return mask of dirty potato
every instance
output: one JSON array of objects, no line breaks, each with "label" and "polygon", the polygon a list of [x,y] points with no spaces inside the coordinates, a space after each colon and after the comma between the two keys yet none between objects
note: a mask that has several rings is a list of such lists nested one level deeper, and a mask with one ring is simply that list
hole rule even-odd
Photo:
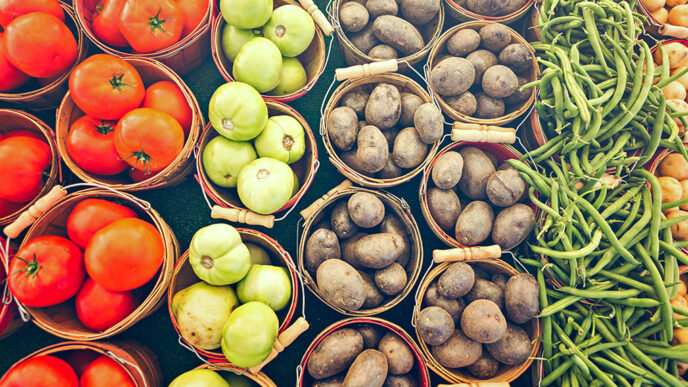
[{"label": "dirty potato", "polygon": [[327,129],[329,137],[336,147],[344,151],[351,150],[354,145],[355,144],[358,132],[358,119],[354,110],[346,106],[342,106],[332,110],[327,118]]},{"label": "dirty potato", "polygon": [[535,224],[535,214],[532,208],[522,203],[517,203],[500,211],[495,220],[492,232],[492,238],[493,242],[499,245],[504,250],[510,249],[518,245],[529,235]]},{"label": "dirty potato", "polygon": [[400,124],[406,127],[414,125],[414,117],[416,110],[425,102],[417,95],[412,93],[402,92],[401,95],[401,114],[399,120]]},{"label": "dirty potato", "polygon": [[349,34],[348,38],[352,45],[364,54],[369,52],[374,46],[380,43],[376,37],[373,31],[373,23],[370,23],[360,31],[356,33]]},{"label": "dirty potato", "polygon": [[409,127],[400,131],[397,135],[395,139],[391,158],[394,163],[401,168],[409,169],[414,168],[421,164],[424,161],[428,151],[428,146],[424,142],[415,127]]},{"label": "dirty potato", "polygon": [[494,359],[487,351],[483,351],[481,357],[474,363],[467,367],[468,371],[477,378],[482,379],[489,379],[493,377],[497,374],[499,367],[499,362]]},{"label": "dirty potato", "polygon": [[419,337],[426,343],[429,345],[440,345],[447,341],[452,334],[455,328],[454,320],[448,312],[441,308],[436,306],[431,306],[423,309],[419,312],[416,323]]},{"label": "dirty potato", "polygon": [[382,387],[387,376],[388,372],[388,367],[387,358],[382,352],[372,349],[366,349],[358,355],[347,372],[343,385],[343,387]]},{"label": "dirty potato", "polygon": [[437,288],[440,295],[449,298],[457,298],[462,297],[468,293],[472,289],[475,282],[475,275],[471,266],[463,262],[455,262],[450,265],[439,278],[437,284]]},{"label": "dirty potato", "polygon": [[454,33],[447,41],[446,46],[447,50],[452,56],[463,57],[476,50],[480,44],[480,35],[475,30],[469,29],[463,29]]},{"label": "dirty potato", "polygon": [[407,274],[403,267],[397,263],[392,263],[392,264],[384,268],[377,270],[374,275],[375,283],[380,291],[389,296],[394,296],[398,294],[406,287],[407,281]]},{"label": "dirty potato", "polygon": [[461,319],[461,329],[465,335],[471,339],[480,343],[487,344],[496,342],[506,335],[507,322],[500,309],[494,302],[486,299],[479,299],[468,304],[464,310]]},{"label": "dirty potato", "polygon": [[461,177],[464,163],[461,155],[457,152],[453,151],[449,151],[444,153],[437,158],[433,165],[431,175],[433,182],[438,188],[445,189],[452,189],[457,185]]},{"label": "dirty potato", "polygon": [[504,295],[504,300],[506,307],[507,314],[513,323],[522,324],[532,319],[538,314],[539,304],[539,287],[535,278],[530,273],[521,273],[511,277],[506,285]]},{"label": "dirty potato", "polygon": [[400,3],[402,13],[405,19],[415,25],[424,25],[432,20],[438,12],[441,5],[441,0],[401,0]]},{"label": "dirty potato", "polygon": [[371,228],[376,226],[382,222],[385,214],[385,207],[380,198],[373,194],[366,192],[359,192],[350,196],[350,197],[347,203],[349,215],[354,223],[360,227],[365,228]]},{"label": "dirty potato", "polygon": [[426,103],[420,106],[419,106],[414,115],[414,126],[421,140],[426,144],[432,144],[441,139],[444,133],[444,121],[442,113],[436,105],[432,103]]},{"label": "dirty potato", "polygon": [[384,295],[380,292],[375,283],[372,279],[369,274],[359,269],[358,272],[361,276],[363,280],[364,284],[365,301],[364,302],[362,308],[367,309],[371,309],[376,307],[380,305],[384,300]]},{"label": "dirty potato", "polygon": [[495,16],[499,15],[509,6],[510,0],[467,0],[466,4],[469,10],[484,16]]},{"label": "dirty potato", "polygon": [[486,344],[485,347],[490,354],[498,361],[507,365],[517,365],[525,362],[528,358],[532,349],[533,344],[526,331],[522,328],[516,325],[508,323],[505,335],[501,339],[494,343]]},{"label": "dirty potato", "polygon": [[318,380],[328,378],[346,370],[354,360],[363,350],[363,339],[359,332],[354,329],[348,328],[341,328],[328,335],[317,345],[306,363],[306,370],[312,377]]},{"label": "dirty potato", "polygon": [[486,203],[482,201],[473,201],[462,211],[457,220],[455,230],[456,238],[462,245],[473,246],[481,243],[489,237],[493,227],[494,215],[492,208]]},{"label": "dirty potato", "polygon": [[458,322],[465,307],[465,303],[462,298],[450,299],[440,295],[437,289],[437,283],[432,283],[427,289],[423,299],[425,306],[437,306],[447,311],[455,322]]},{"label": "dirty potato", "polygon": [[372,28],[376,38],[384,43],[389,45],[405,55],[411,55],[421,50],[424,46],[424,42],[423,37],[415,26],[407,21],[396,16],[390,15],[383,15],[376,18],[372,24]]},{"label": "dirty potato", "polygon": [[414,378],[409,374],[404,375],[389,375],[385,381],[383,387],[418,387],[418,384],[415,378]]},{"label": "dirty potato", "polygon": [[507,97],[503,99],[504,103],[508,105],[516,105],[529,99],[531,96],[534,90],[533,88],[528,88],[523,90],[519,89],[530,81],[526,78],[521,76],[517,76],[518,82],[518,88],[514,93]]},{"label": "dirty potato", "polygon": [[341,256],[341,252],[339,242],[335,233],[327,229],[321,228],[312,233],[308,239],[306,244],[305,259],[306,267],[308,271],[315,273],[320,265],[326,260],[333,259],[339,259]]},{"label": "dirty potato", "polygon": [[352,237],[358,230],[357,225],[352,221],[348,211],[347,201],[341,200],[333,207],[330,218],[330,224],[331,228],[339,239],[343,240]]},{"label": "dirty potato", "polygon": [[458,95],[465,92],[473,85],[475,78],[475,70],[472,63],[466,59],[457,57],[448,57],[440,62],[431,70],[430,77],[430,84],[434,91],[443,96],[451,96]]},{"label": "dirty potato", "polygon": [[391,179],[399,177],[403,174],[403,170],[396,165],[391,159],[388,159],[385,165],[377,174],[378,177],[385,179]]},{"label": "dirty potato", "polygon": [[373,20],[383,15],[396,15],[398,12],[398,3],[394,0],[368,0],[365,5],[365,6],[369,13],[372,20]]},{"label": "dirty potato", "polygon": [[515,169],[511,168],[507,168],[495,171],[488,179],[486,187],[487,198],[495,205],[501,207],[507,207],[516,203],[524,194],[526,183]]},{"label": "dirty potato", "polygon": [[368,56],[379,59],[395,59],[399,57],[395,49],[388,45],[381,44],[374,47],[368,52]]},{"label": "dirty potato", "polygon": [[469,366],[479,359],[482,353],[482,344],[472,340],[463,334],[460,329],[456,329],[447,341],[440,345],[431,347],[431,353],[438,362],[445,367],[450,368],[457,368]]},{"label": "dirty potato", "polygon": [[468,294],[464,297],[467,303],[470,303],[480,299],[486,299],[491,301],[497,305],[501,309],[504,304],[504,290],[493,282],[482,278],[477,278],[473,287]]},{"label": "dirty potato", "polygon": [[511,43],[512,40],[510,31],[505,25],[498,23],[492,23],[483,27],[478,31],[481,38],[481,45],[494,53],[499,53],[504,48]]},{"label": "dirty potato", "polygon": [[354,110],[359,116],[363,116],[365,111],[365,110],[370,94],[360,88],[357,88],[345,93],[340,102],[341,106],[345,106],[350,108]]},{"label": "dirty potato", "polygon": [[482,50],[477,50],[469,54],[466,58],[473,65],[475,72],[474,85],[481,85],[484,73],[490,68],[494,66],[498,63],[497,57],[491,52],[487,50],[481,49]]},{"label": "dirty potato", "polygon": [[492,97],[483,92],[480,92],[476,94],[477,108],[475,116],[479,118],[483,118],[488,119],[497,118],[503,116],[505,112],[505,105],[503,100],[499,98]]},{"label": "dirty potato", "polygon": [[510,68],[517,73],[522,73],[532,68],[533,64],[533,55],[530,49],[525,45],[518,43],[513,43],[505,47],[499,54],[499,63]]},{"label": "dirty potato", "polygon": [[339,11],[340,24],[345,31],[352,32],[356,32],[360,31],[368,24],[369,18],[369,13],[365,7],[359,3],[351,1],[342,4]]},{"label": "dirty potato", "polygon": [[397,258],[396,262],[405,268],[410,258],[411,250],[411,245],[406,227],[402,224],[401,220],[394,214],[387,213],[383,219],[382,223],[380,225],[380,232],[385,233],[389,233],[397,235],[401,237],[404,244],[401,255]]},{"label": "dirty potato", "polygon": [[378,328],[371,324],[365,324],[367,325],[362,325],[357,328],[358,332],[360,333],[363,338],[364,348],[366,349],[373,348],[377,348],[379,342],[381,337],[380,333]]},{"label": "dirty potato", "polygon": [[445,102],[453,109],[460,113],[468,116],[472,116],[477,110],[477,101],[474,95],[471,92],[467,91],[455,96],[450,96],[445,98]]},{"label": "dirty potato", "polygon": [[383,336],[378,345],[378,350],[384,354],[387,358],[388,364],[388,369],[390,374],[398,375],[402,375],[410,372],[414,364],[414,355],[407,343],[398,335],[392,332],[388,332]]},{"label": "dirty potato", "polygon": [[495,171],[495,167],[487,154],[478,148],[471,146],[460,148],[459,152],[463,159],[463,166],[462,175],[459,184],[460,191],[469,198],[481,200],[487,198],[486,189],[488,179]]},{"label": "dirty potato", "polygon": [[486,70],[482,79],[482,85],[483,91],[493,98],[504,98],[509,96],[517,90],[518,86],[518,80],[514,72],[508,67],[501,65],[493,65]]},{"label": "dirty potato", "polygon": [[340,245],[341,247],[341,259],[348,263],[352,266],[356,268],[360,268],[356,260],[354,247],[356,242],[362,238],[368,235],[368,233],[359,232],[347,239],[342,241]]},{"label": "dirty potato", "polygon": [[428,190],[428,205],[431,216],[435,221],[443,230],[448,231],[454,229],[461,212],[461,204],[457,195],[452,189],[446,189],[434,188],[434,187]]},{"label": "dirty potato", "polygon": [[390,129],[398,123],[401,113],[401,96],[397,87],[393,85],[385,83],[379,83],[372,91],[365,109],[365,117],[368,124],[376,127],[381,130]]},{"label": "dirty potato", "polygon": [[358,272],[349,264],[339,259],[331,259],[323,262],[318,268],[316,275],[316,280],[318,288],[323,297],[331,304],[346,310],[351,311],[360,309],[365,301],[364,283],[362,278]]},{"label": "dirty potato", "polygon": [[357,148],[356,157],[358,165],[363,171],[370,173],[374,173],[383,169],[389,157],[389,150],[386,138],[378,128],[372,125],[368,125],[362,129],[359,133],[357,141]]},{"label": "dirty potato", "polygon": [[403,239],[397,235],[386,233],[379,233],[366,236],[360,239],[354,246],[354,251],[356,262],[361,266],[374,269],[379,269],[390,265],[398,258],[402,251],[403,247]]}]

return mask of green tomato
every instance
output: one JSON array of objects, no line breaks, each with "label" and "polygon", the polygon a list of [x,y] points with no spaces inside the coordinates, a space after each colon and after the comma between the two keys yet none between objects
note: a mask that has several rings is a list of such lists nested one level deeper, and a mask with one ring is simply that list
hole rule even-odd
[{"label": "green tomato", "polygon": [[270,117],[264,129],[254,142],[256,150],[260,157],[269,157],[290,164],[300,160],[305,152],[305,132],[300,122],[291,116],[284,115]]},{"label": "green tomato", "polygon": [[223,17],[227,23],[234,25],[239,28],[246,29],[257,28],[262,26],[270,19],[273,8],[273,0],[220,0],[220,7]]},{"label": "green tomato", "polygon": [[212,285],[226,285],[238,282],[245,276],[250,268],[250,254],[247,247],[243,244],[239,232],[232,226],[222,223],[218,223],[199,229],[193,236],[189,249],[189,261],[196,275],[204,281]]},{"label": "green tomato", "polygon": [[264,265],[270,265],[271,261],[270,257],[267,251],[261,247],[255,244],[251,243],[245,243],[245,244],[249,250],[251,263],[253,265],[257,264]]},{"label": "green tomato", "polygon": [[254,138],[260,134],[268,120],[268,113],[267,106],[259,93],[250,85],[240,82],[230,82],[221,86],[214,92],[209,105],[209,117],[212,125],[219,134],[231,140],[238,141],[246,141]]},{"label": "green tomato", "polygon": [[242,375],[238,375],[231,373],[226,373],[224,379],[229,383],[231,387],[254,387],[259,386],[257,383],[247,377]]},{"label": "green tomato", "polygon": [[217,136],[210,141],[206,146],[202,154],[203,166],[206,173],[211,181],[219,186],[229,188],[236,187],[239,173],[244,166],[257,159],[257,155],[253,145],[249,142],[239,142],[230,140],[222,136]]},{"label": "green tomato", "polygon": [[307,49],[311,42],[315,34],[315,26],[312,17],[302,8],[298,6],[288,4],[280,7],[274,10],[270,19],[263,28],[263,32],[264,36],[274,42],[279,48],[283,56],[288,57],[293,57],[297,56]]},{"label": "green tomato", "polygon": [[232,62],[234,61],[236,56],[244,44],[254,37],[262,36],[262,30],[258,29],[242,29],[230,24],[225,24],[222,34],[222,46],[225,57]]},{"label": "green tomato", "polygon": [[307,84],[307,74],[301,62],[296,58],[285,58],[283,59],[279,85],[268,94],[278,96],[289,95],[302,89]]},{"label": "green tomato", "polygon": [[233,365],[248,368],[259,364],[267,358],[271,351],[278,333],[279,321],[274,311],[266,305],[260,302],[249,302],[238,307],[230,316],[223,330],[222,347],[223,354]]},{"label": "green tomato", "polygon": [[171,382],[168,387],[230,387],[230,384],[215,371],[207,369],[196,369],[184,373],[180,375]]},{"label": "green tomato", "polygon": [[289,200],[292,196],[293,184],[293,172],[289,166],[285,163],[271,158],[264,157],[253,161],[243,168],[239,175],[237,186],[237,190],[242,203],[248,208],[256,213],[265,214],[270,214],[282,208]]},{"label": "green tomato", "polygon": [[293,178],[294,184],[292,192],[292,197],[296,195],[298,193],[300,186],[299,180],[298,177],[294,171],[293,176]]},{"label": "green tomato", "polygon": [[252,265],[248,273],[237,285],[237,294],[241,303],[246,303],[252,301],[258,301],[266,304],[276,311],[282,310],[288,303],[291,298],[291,282],[286,268],[278,266],[266,265]]},{"label": "green tomato", "polygon": [[254,37],[243,45],[236,57],[233,66],[233,74],[235,79],[240,82],[244,82],[252,86],[260,93],[268,92],[278,86],[280,82],[280,76],[282,65],[282,56],[278,47],[271,41],[262,37]]}]

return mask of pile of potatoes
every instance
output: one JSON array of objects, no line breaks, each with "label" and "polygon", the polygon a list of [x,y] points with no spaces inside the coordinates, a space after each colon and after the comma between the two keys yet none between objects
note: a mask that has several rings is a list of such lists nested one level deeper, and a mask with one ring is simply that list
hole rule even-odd
[{"label": "pile of potatoes", "polygon": [[641,0],[642,3],[651,16],[660,24],[668,24],[683,27],[688,27],[688,5],[686,0]]},{"label": "pile of potatoes", "polygon": [[455,2],[461,7],[483,16],[491,17],[509,15],[523,8],[528,1],[526,0],[493,0],[489,1],[481,0],[459,0]]},{"label": "pile of potatoes", "polygon": [[478,31],[468,28],[459,30],[446,40],[445,50],[437,53],[430,75],[430,86],[451,108],[464,115],[487,119],[502,117],[507,113],[518,109],[527,101],[534,92],[532,88],[520,91],[519,88],[529,82],[529,73],[533,66],[533,54],[528,46],[512,40],[512,34],[508,27],[497,23],[485,25]]},{"label": "pile of potatoes", "polygon": [[417,316],[416,327],[419,338],[429,346],[431,354],[439,364],[449,369],[462,369],[475,377],[481,379],[489,379],[495,376],[503,366],[509,367],[521,364],[528,360],[534,343],[522,326],[527,323],[538,314],[539,303],[537,282],[531,274],[521,273],[509,277],[503,274],[491,274],[477,265],[458,262],[450,265],[428,288],[423,299],[423,307]]},{"label": "pile of potatoes", "polygon": [[318,387],[418,387],[418,382],[411,372],[415,365],[415,357],[411,349],[401,337],[392,331],[382,332],[383,328],[372,324],[357,324],[352,327],[343,327],[331,333],[318,344],[307,361],[306,368],[308,374],[316,381],[310,386]]},{"label": "pile of potatoes", "polygon": [[364,175],[386,179],[396,178],[419,166],[426,158],[431,144],[441,139],[444,133],[444,123],[442,113],[434,104],[425,102],[417,95],[400,91],[394,84],[378,83],[365,85],[351,90],[342,96],[339,106],[335,108],[327,115],[326,126],[330,140],[342,161],[351,168]]},{"label": "pile of potatoes", "polygon": [[[688,163],[680,153],[669,153],[660,163],[657,171],[658,179],[662,194],[662,202],[667,203],[674,202],[688,198]],[[688,219],[671,226],[671,232],[674,239],[680,241],[688,240]],[[666,218],[671,219],[688,216],[688,204],[684,204],[678,207],[673,207],[664,211]]]},{"label": "pile of potatoes", "polygon": [[380,59],[392,59],[410,56],[422,50],[426,44],[419,28],[422,28],[433,20],[439,11],[441,4],[441,0],[346,0],[341,3],[339,10],[339,23],[351,44],[363,53],[373,58]]},{"label": "pile of potatoes", "polygon": [[511,249],[521,243],[529,234],[535,224],[535,213],[531,207],[519,202],[528,197],[528,186],[515,169],[507,163],[499,165],[497,159],[493,154],[472,146],[464,146],[458,151],[449,151],[439,155],[432,166],[427,197],[427,203],[430,214],[439,227],[450,235],[454,234],[457,241],[466,246],[471,246],[488,243],[490,238],[493,244],[497,244],[504,250]]},{"label": "pile of potatoes", "polygon": [[[667,104],[674,108],[677,112],[688,112],[687,92],[688,88],[688,73],[671,82],[664,87],[662,91],[665,96]],[[664,45],[669,57],[670,74],[673,76],[687,67],[688,67],[688,48],[679,42],[671,42]],[[662,65],[661,51],[657,48],[653,55],[656,66]],[[684,128],[682,121],[678,118],[674,118],[680,129]]]},{"label": "pile of potatoes", "polygon": [[403,291],[408,281],[406,267],[410,259],[411,245],[406,227],[397,216],[392,213],[377,196],[367,192],[359,192],[332,205],[329,215],[316,225],[306,243],[304,262],[306,268],[311,275],[315,274],[317,286],[323,298],[332,305],[348,311],[374,308]]}]

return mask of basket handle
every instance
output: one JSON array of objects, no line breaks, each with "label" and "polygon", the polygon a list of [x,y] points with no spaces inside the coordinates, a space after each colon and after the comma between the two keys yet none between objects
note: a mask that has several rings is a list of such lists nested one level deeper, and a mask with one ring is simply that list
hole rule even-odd
[{"label": "basket handle", "polygon": [[253,374],[257,373],[267,364],[271,361],[288,346],[294,342],[297,338],[309,328],[309,324],[304,317],[300,317],[289,327],[282,332],[277,338],[274,343],[273,349],[266,359],[261,363],[248,369]]},{"label": "basket handle", "polygon": [[475,383],[469,383],[447,384],[439,384],[438,387],[509,387],[511,383],[505,382],[479,382]]},{"label": "basket handle", "polygon": [[341,183],[333,188],[320,198],[313,202],[313,203],[303,210],[300,213],[304,220],[311,218],[316,211],[320,208],[329,197],[339,192],[346,190],[352,186],[352,182],[349,180],[345,180]]},{"label": "basket handle", "polygon": [[211,218],[216,219],[223,219],[231,222],[242,223],[249,225],[256,225],[271,228],[274,226],[274,215],[263,215],[243,209],[222,207],[218,205],[214,205],[211,210]]},{"label": "basket handle", "polygon": [[299,2],[306,11],[311,15],[315,22],[321,29],[326,36],[331,36],[334,31],[334,28],[329,21],[322,11],[320,11],[316,4],[311,0],[299,0]]},{"label": "basket handle", "polygon": [[688,39],[688,28],[684,27],[667,24],[665,24],[658,27],[658,33],[661,35],[672,37],[680,39]]},{"label": "basket handle", "polygon": [[453,142],[464,141],[475,142],[498,143],[504,143],[513,144],[516,140],[516,130],[512,128],[505,128],[496,126],[488,125],[467,123],[455,121],[452,128],[451,134],[451,138]]},{"label": "basket handle", "polygon": [[390,72],[396,72],[398,69],[398,64],[395,58],[388,60],[359,65],[336,69],[335,73],[337,81],[342,81],[347,79],[361,77]]},{"label": "basket handle", "polygon": [[488,246],[462,247],[443,250],[433,250],[433,258],[435,263],[452,262],[460,262],[474,260],[497,259],[501,257],[502,251],[499,245],[492,245]]},{"label": "basket handle", "polygon": [[67,191],[60,185],[56,185],[44,196],[39,199],[25,211],[13,222],[4,228],[4,232],[6,236],[12,239],[17,238],[20,233],[32,224],[59,201],[67,195]]}]

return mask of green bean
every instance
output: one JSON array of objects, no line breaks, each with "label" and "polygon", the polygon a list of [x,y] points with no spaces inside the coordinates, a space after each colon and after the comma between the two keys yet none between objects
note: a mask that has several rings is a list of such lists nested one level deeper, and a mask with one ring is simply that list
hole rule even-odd
[{"label": "green bean", "polygon": [[664,327],[669,341],[673,338],[673,317],[671,305],[667,296],[664,285],[664,282],[660,275],[659,271],[652,260],[650,256],[643,246],[636,243],[635,248],[649,273],[654,287],[655,293],[661,303],[660,309],[664,323]]},{"label": "green bean", "polygon": [[631,297],[626,299],[607,299],[611,303],[618,304],[626,306],[633,307],[650,308],[659,306],[660,302],[654,299],[646,298],[635,298]]},{"label": "green bean", "polygon": [[598,299],[624,299],[634,297],[638,295],[641,291],[637,289],[630,289],[615,291],[592,291],[590,290],[573,288],[568,286],[565,286],[558,289],[561,291],[577,297],[585,298]]},{"label": "green bean", "polygon": [[609,271],[604,270],[600,270],[599,274],[612,280],[619,282],[638,289],[644,292],[651,293],[655,291],[651,286],[623,275],[619,275]]},{"label": "green bean", "polygon": [[597,376],[598,380],[602,381],[606,386],[612,387],[616,386],[613,381],[592,362],[587,358],[564,333],[558,325],[554,324],[553,327],[559,337],[566,346],[572,351],[574,355],[581,359],[590,370],[593,373]]},{"label": "green bean", "polygon": [[650,225],[650,255],[655,257],[659,256],[659,230],[661,218],[662,192],[661,188],[657,179],[654,175],[643,169],[638,169],[633,172],[642,176],[650,182],[652,193],[652,209],[653,215]]},{"label": "green bean", "polygon": [[594,234],[591,242],[586,246],[578,250],[574,251],[558,251],[549,249],[534,245],[529,245],[534,252],[545,255],[550,257],[564,259],[575,259],[579,257],[582,257],[587,255],[596,249],[600,242],[602,237],[602,233],[600,230],[596,230]]},{"label": "green bean", "polygon": [[680,380],[667,372],[658,365],[648,357],[632,343],[628,343],[627,347],[632,354],[647,367],[651,370],[658,376],[671,385],[676,386],[688,386],[688,383]]}]

